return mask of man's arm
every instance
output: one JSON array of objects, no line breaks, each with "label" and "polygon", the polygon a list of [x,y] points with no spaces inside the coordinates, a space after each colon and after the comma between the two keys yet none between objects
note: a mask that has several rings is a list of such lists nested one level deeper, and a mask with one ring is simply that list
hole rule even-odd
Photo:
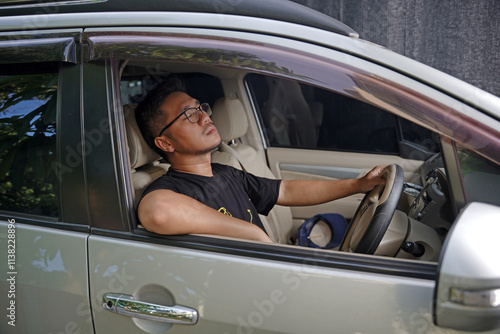
[{"label": "man's arm", "polygon": [[330,181],[308,180],[283,180],[281,183],[277,204],[289,206],[316,205],[352,195],[358,193],[364,193],[370,191],[377,185],[384,185],[386,180],[377,176],[387,166],[377,166],[361,178],[357,179],[334,180]]},{"label": "man's arm", "polygon": [[184,234],[209,234],[267,242],[272,242],[265,232],[257,226],[245,221],[229,216],[223,214],[189,197],[170,190],[155,190],[146,195],[141,201],[138,208],[138,213],[139,219],[144,227],[148,230],[155,233],[171,235]]}]

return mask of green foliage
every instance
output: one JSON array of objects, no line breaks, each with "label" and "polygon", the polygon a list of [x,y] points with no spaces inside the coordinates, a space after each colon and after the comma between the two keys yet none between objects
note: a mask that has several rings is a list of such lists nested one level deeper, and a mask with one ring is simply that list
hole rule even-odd
[{"label": "green foliage", "polygon": [[465,177],[467,174],[477,172],[485,173],[495,175],[500,175],[500,166],[497,165],[475,153],[462,147],[458,147],[457,152],[462,174]]},{"label": "green foliage", "polygon": [[34,75],[0,76],[0,210],[12,211],[43,215],[54,216],[58,215],[57,177],[51,167],[56,157],[56,132],[57,74],[38,74]]}]

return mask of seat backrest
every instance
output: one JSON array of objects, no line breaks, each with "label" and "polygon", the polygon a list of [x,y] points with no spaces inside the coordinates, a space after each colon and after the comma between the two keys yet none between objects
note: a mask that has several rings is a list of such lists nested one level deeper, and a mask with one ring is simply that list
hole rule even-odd
[{"label": "seat backrest", "polygon": [[134,204],[136,208],[146,187],[155,180],[166,173],[170,165],[167,163],[160,163],[161,156],[151,149],[144,139],[138,127],[135,116],[135,109],[138,104],[128,104],[123,107],[125,122],[127,142],[129,151],[129,156],[131,171],[131,176],[134,189]]},{"label": "seat backrest", "polygon": [[[252,146],[241,143],[239,139],[246,134],[248,127],[248,120],[243,106],[240,100],[234,97],[224,97],[217,100],[214,105],[212,118],[221,136],[223,143],[220,150],[212,155],[212,162],[230,161],[233,166],[260,177],[275,178],[275,176],[265,162],[258,153]],[[282,206],[276,205],[271,211],[267,217],[261,215],[260,217],[271,239],[276,242],[281,243],[290,243],[291,238],[296,237],[296,231],[293,231],[293,221],[290,208]]]},{"label": "seat backrest", "polygon": [[303,94],[300,84],[290,80],[268,77],[267,81],[269,88],[269,98],[265,104],[263,112],[264,122],[273,132],[275,139],[279,144],[287,146],[310,147],[316,147],[318,138],[318,134],[316,122],[321,120],[322,111],[313,113]]}]

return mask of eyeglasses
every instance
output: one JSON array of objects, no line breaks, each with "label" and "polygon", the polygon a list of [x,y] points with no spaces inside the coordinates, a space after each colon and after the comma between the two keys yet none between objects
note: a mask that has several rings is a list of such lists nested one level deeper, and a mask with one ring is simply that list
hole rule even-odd
[{"label": "eyeglasses", "polygon": [[183,115],[187,118],[190,123],[195,123],[199,121],[200,117],[200,112],[202,112],[210,116],[212,115],[212,111],[208,103],[203,103],[198,106],[199,107],[194,107],[186,109],[186,110],[181,113],[174,119],[162,129],[158,136],[161,136],[164,131],[169,127],[178,119]]}]

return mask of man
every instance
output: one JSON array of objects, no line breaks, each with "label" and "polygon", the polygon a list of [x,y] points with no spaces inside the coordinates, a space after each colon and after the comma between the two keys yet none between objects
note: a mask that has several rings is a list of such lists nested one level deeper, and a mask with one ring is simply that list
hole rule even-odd
[{"label": "man", "polygon": [[138,207],[138,216],[144,227],[150,231],[161,234],[209,234],[246,239],[264,242],[272,242],[264,230],[257,213],[267,215],[275,204],[287,206],[313,205],[327,202],[357,193],[367,192],[377,185],[385,184],[385,179],[379,178],[379,174],[385,166],[378,166],[360,179],[339,180],[331,181],[273,180],[256,177],[228,166],[211,163],[211,152],[221,144],[221,139],[217,130],[210,118],[211,110],[207,104],[201,104],[186,93],[178,78],[171,76],[150,93],[138,106],[136,110],[137,123],[147,143],[168,160],[171,166],[168,172],[154,182],[146,189]]}]

